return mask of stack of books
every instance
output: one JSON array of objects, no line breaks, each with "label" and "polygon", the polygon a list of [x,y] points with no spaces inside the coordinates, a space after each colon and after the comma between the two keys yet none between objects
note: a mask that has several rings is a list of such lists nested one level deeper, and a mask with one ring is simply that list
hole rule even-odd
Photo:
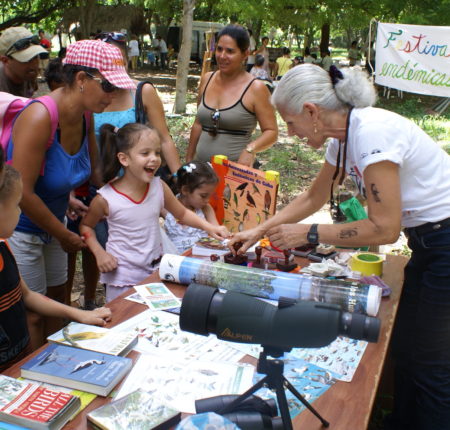
[{"label": "stack of books", "polygon": [[[9,423],[22,426],[26,428],[39,430],[43,429],[57,430],[61,429],[72,417],[79,410],[81,403],[79,397],[63,392],[53,390],[38,384],[31,383],[8,377],[4,375],[0,375],[0,420]],[[15,428],[13,427],[5,426],[5,428]]]}]

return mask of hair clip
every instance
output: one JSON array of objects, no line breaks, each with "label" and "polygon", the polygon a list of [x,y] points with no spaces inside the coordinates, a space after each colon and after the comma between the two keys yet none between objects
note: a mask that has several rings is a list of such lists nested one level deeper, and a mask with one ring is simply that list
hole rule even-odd
[{"label": "hair clip", "polygon": [[330,65],[329,73],[332,83],[333,87],[337,84],[339,80],[343,80],[344,78],[343,74],[342,73],[336,66],[332,65],[331,67]]},{"label": "hair clip", "polygon": [[189,173],[193,173],[191,172],[196,169],[197,166],[193,163],[191,163],[188,165],[183,166],[183,169]]},{"label": "hair clip", "polygon": [[116,125],[113,130],[114,133],[117,134],[119,130],[119,129]]}]

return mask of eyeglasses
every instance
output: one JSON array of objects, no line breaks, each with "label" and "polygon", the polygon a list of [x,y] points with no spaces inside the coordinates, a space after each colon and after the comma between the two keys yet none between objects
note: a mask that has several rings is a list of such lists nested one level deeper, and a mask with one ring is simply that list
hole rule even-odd
[{"label": "eyeglasses", "polygon": [[97,77],[88,72],[85,72],[90,78],[100,83],[102,90],[106,93],[111,93],[119,89],[117,87],[109,82],[108,80]]},{"label": "eyeglasses", "polygon": [[211,118],[213,122],[213,126],[210,132],[211,135],[216,136],[218,132],[219,121],[220,117],[220,112],[217,108],[211,115]]},{"label": "eyeglasses", "polygon": [[38,45],[40,44],[40,40],[38,36],[34,35],[19,40],[9,47],[5,54],[5,56],[9,56],[15,52],[21,51],[28,48],[31,45]]},{"label": "eyeglasses", "polygon": [[95,35],[95,39],[101,40],[105,42],[113,41],[119,43],[126,43],[127,39],[125,34],[118,32],[110,32],[108,33],[101,33],[96,36]]}]

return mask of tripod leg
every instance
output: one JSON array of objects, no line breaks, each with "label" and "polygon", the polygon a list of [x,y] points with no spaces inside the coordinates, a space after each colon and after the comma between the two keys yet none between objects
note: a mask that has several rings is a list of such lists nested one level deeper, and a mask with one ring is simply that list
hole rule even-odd
[{"label": "tripod leg", "polygon": [[267,381],[268,377],[266,376],[263,378],[241,395],[224,408],[216,412],[220,415],[222,415],[231,412],[235,407],[248,397],[253,394],[262,387]]},{"label": "tripod leg", "polygon": [[283,424],[284,430],[293,430],[293,428],[286,396],[285,390],[283,384],[283,379],[276,379],[272,382],[274,382],[276,393],[278,405]]},{"label": "tripod leg", "polygon": [[296,389],[283,375],[284,384],[288,390],[297,397],[305,407],[313,413],[321,422],[324,427],[328,428],[330,423],[326,421],[312,406]]}]

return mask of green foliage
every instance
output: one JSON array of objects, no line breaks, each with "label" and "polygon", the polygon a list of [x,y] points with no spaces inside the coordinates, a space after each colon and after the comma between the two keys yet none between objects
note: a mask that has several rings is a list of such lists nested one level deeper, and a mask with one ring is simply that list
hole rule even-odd
[{"label": "green foliage", "polygon": [[395,89],[390,91],[395,95],[389,99],[380,97],[378,101],[377,106],[393,111],[412,120],[418,125],[437,142],[443,145],[450,145],[450,113],[448,110],[442,115],[430,115],[426,113],[439,98],[412,94],[408,93],[403,93],[403,99],[397,98]]}]

